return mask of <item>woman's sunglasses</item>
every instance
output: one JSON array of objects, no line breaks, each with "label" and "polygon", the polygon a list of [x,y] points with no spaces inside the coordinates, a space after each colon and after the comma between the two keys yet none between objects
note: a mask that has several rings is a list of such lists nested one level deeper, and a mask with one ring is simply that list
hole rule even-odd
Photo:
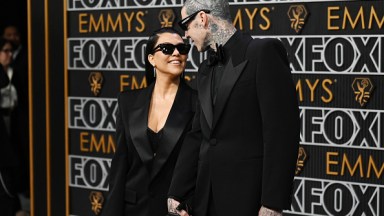
[{"label": "woman's sunglasses", "polygon": [[161,43],[163,44],[159,44],[153,49],[153,53],[157,52],[158,51],[162,51],[163,54],[168,55],[172,55],[175,49],[176,48],[181,55],[185,55],[188,54],[189,50],[190,50],[191,46],[190,44],[186,44],[182,43],[175,45],[167,43]]},{"label": "woman's sunglasses", "polygon": [[187,31],[188,29],[188,23],[189,23],[195,18],[198,13],[202,11],[208,14],[210,13],[210,10],[204,9],[200,9],[202,10],[199,10],[186,17],[180,21],[179,20],[178,24],[182,30]]}]

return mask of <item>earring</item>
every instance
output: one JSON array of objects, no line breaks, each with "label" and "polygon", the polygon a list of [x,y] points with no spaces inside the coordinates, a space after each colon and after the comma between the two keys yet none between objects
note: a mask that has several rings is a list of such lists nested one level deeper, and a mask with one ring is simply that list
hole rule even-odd
[{"label": "earring", "polygon": [[156,77],[156,68],[154,66],[153,73],[153,77]]}]

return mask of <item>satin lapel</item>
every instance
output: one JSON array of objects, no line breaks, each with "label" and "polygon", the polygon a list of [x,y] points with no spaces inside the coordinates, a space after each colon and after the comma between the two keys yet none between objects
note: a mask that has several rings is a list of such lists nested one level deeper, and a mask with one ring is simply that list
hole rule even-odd
[{"label": "satin lapel", "polygon": [[155,177],[164,165],[178,142],[189,121],[191,120],[193,114],[191,110],[191,105],[189,100],[191,92],[188,92],[184,83],[180,83],[180,85],[176,97],[166,121],[165,125],[163,129],[163,133],[157,152],[156,156],[154,159],[151,176],[151,180]]},{"label": "satin lapel", "polygon": [[153,90],[154,84],[152,84],[145,89],[141,90],[140,94],[139,94],[133,109],[130,114],[129,122],[130,128],[130,133],[132,141],[142,161],[148,169],[149,172],[150,168],[150,163],[153,156],[153,152],[147,136],[148,114],[151,96]]},{"label": "satin lapel", "polygon": [[248,61],[249,60],[246,60],[239,64],[235,67],[233,67],[232,59],[229,59],[228,63],[224,70],[223,75],[218,91],[216,102],[214,109],[214,119],[213,126],[214,128],[225,106],[225,104],[237,80],[241,74],[246,65]]},{"label": "satin lapel", "polygon": [[211,85],[212,73],[213,67],[202,66],[201,71],[203,72],[199,74],[198,81],[198,95],[201,106],[205,117],[210,128],[212,128],[213,116],[212,104],[211,89]]}]

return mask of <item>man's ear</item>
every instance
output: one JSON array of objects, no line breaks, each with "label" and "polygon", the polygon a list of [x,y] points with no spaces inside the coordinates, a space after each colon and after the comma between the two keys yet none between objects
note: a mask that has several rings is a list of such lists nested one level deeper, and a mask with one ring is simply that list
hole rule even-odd
[{"label": "man's ear", "polygon": [[206,28],[208,27],[208,17],[206,13],[202,11],[199,13],[199,20],[202,25]]}]

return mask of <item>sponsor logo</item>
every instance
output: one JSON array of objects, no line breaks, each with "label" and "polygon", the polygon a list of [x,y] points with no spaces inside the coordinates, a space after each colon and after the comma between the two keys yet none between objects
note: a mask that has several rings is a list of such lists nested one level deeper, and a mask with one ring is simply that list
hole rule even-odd
[{"label": "sponsor logo", "polygon": [[79,135],[79,150],[84,153],[100,153],[107,154],[114,153],[116,150],[115,138],[113,133],[105,133],[95,132],[97,133],[82,131]]},{"label": "sponsor logo", "polygon": [[343,6],[331,6],[327,8],[327,29],[332,31],[353,30],[366,30],[364,31],[375,29],[382,29],[384,25],[383,15],[382,10],[382,5],[378,6],[373,5],[369,4],[364,5],[366,6],[356,6],[356,5],[348,7],[347,5]]},{"label": "sponsor logo", "polygon": [[161,27],[172,27],[175,19],[175,15],[172,9],[162,9],[164,10],[160,10],[158,18],[160,23],[161,23]]},{"label": "sponsor logo", "polygon": [[374,87],[370,79],[368,78],[355,78],[355,79],[352,84],[352,88],[354,91],[355,97],[355,101],[359,103],[361,107],[365,106],[366,104],[369,100]]},{"label": "sponsor logo", "polygon": [[382,134],[384,134],[382,123],[384,120],[384,111],[380,110],[349,109],[341,108],[332,108],[300,107],[301,131],[300,137],[301,139],[301,144],[324,146],[343,147],[379,150],[384,150],[384,143]]},{"label": "sponsor logo", "polygon": [[289,7],[287,14],[291,22],[291,28],[297,32],[295,33],[299,33],[302,29],[305,23],[308,13],[306,7],[303,5],[294,5]]},{"label": "sponsor logo", "polygon": [[291,209],[288,213],[303,215],[343,215],[347,216],[360,215],[370,215],[375,216],[384,215],[384,210],[383,206],[384,202],[384,188],[382,185],[364,184],[328,180],[312,179],[311,178],[295,177],[294,184],[295,185],[292,198]]},{"label": "sponsor logo", "polygon": [[91,88],[91,92],[92,92],[94,96],[98,96],[102,87],[103,81],[104,80],[103,76],[101,72],[91,72],[88,78],[89,83]]},{"label": "sponsor logo", "polygon": [[299,101],[300,102],[309,102],[313,103],[319,101],[320,101],[326,104],[332,102],[334,98],[333,88],[332,87],[335,82],[336,84],[336,80],[326,79],[312,79],[306,78],[308,79],[298,79],[296,83],[296,90]]},{"label": "sponsor logo", "polygon": [[93,191],[92,191],[89,196],[90,202],[91,202],[92,210],[93,211],[95,215],[99,215],[101,211],[104,200],[104,198],[101,192]]},{"label": "sponsor logo", "polygon": [[97,130],[114,131],[116,126],[117,100],[108,98],[93,98],[73,97],[69,97],[69,128],[78,129]]},{"label": "sponsor logo", "polygon": [[146,7],[147,8],[158,8],[162,7],[166,8],[171,7],[182,7],[185,0],[69,0],[67,7],[68,11],[81,10],[91,10],[114,9],[130,9]]},{"label": "sponsor logo", "polygon": [[240,30],[253,30],[258,28],[259,29],[263,31],[266,31],[270,29],[271,25],[271,20],[270,15],[271,13],[274,9],[274,7],[268,8],[270,7],[258,7],[250,8],[252,7],[249,7],[245,8],[241,8],[237,9],[237,11],[234,16],[233,25]]},{"label": "sponsor logo", "polygon": [[110,169],[111,163],[111,159],[102,158],[94,157],[88,157],[84,156],[70,155],[69,158],[70,175],[70,179],[69,186],[71,187],[88,189],[97,190],[108,191],[108,186],[107,177]]},{"label": "sponsor logo", "polygon": [[304,148],[302,147],[299,148],[297,163],[296,166],[295,175],[299,175],[302,171],[304,167],[304,165],[307,160],[307,154]]},{"label": "sponsor logo", "polygon": [[104,38],[86,38],[82,39],[78,38],[73,38],[68,40],[69,60],[69,70],[74,69],[111,70],[120,70],[124,69],[127,70],[131,69],[136,70],[144,70],[145,63],[144,58],[146,39],[142,38],[120,38],[116,39]]},{"label": "sponsor logo", "polygon": [[[357,181],[371,180],[368,182],[377,182],[374,180],[382,180],[383,175],[384,171],[384,161],[381,157],[380,152],[376,151],[358,150],[355,149],[348,151],[350,149],[342,149],[345,151],[341,152],[340,148],[333,151],[329,151],[325,152],[326,165],[325,172],[326,170],[326,175],[335,177],[338,176],[344,178],[347,176],[353,177]],[[350,177],[349,180],[353,180]]]},{"label": "sponsor logo", "polygon": [[122,12],[114,14],[108,13],[92,14],[94,13],[78,13],[78,32],[83,34],[86,33],[94,33],[98,32],[100,33],[123,32],[138,32],[140,33],[144,31],[146,27],[143,19],[147,13],[147,11],[133,11],[129,12]]},{"label": "sponsor logo", "polygon": [[289,59],[291,63],[291,68],[293,73],[330,73],[343,74],[341,73],[352,74],[371,73],[377,75],[384,75],[383,71],[384,67],[383,49],[384,37],[372,36],[292,36],[284,37],[278,36],[285,46],[288,52]]}]

